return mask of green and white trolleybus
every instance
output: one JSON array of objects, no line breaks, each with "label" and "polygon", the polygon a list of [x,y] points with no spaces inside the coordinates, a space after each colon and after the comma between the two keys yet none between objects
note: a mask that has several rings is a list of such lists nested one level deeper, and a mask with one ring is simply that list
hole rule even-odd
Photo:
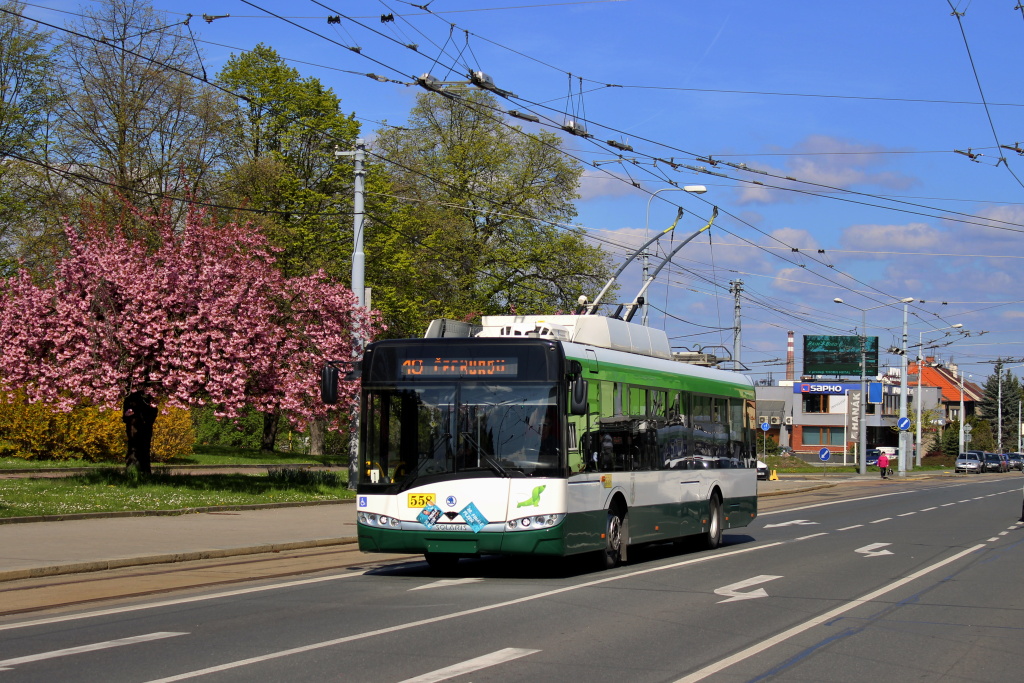
[{"label": "green and white trolleybus", "polygon": [[711,549],[720,545],[723,529],[747,526],[757,513],[754,388],[745,375],[674,360],[665,332],[613,318],[591,315],[487,316],[480,326],[435,319],[424,339],[386,340],[367,345],[363,359],[357,509],[359,547],[364,551],[422,553],[433,568],[449,567],[461,557],[490,554],[560,556],[592,552],[610,567],[625,559],[630,545],[699,535]]}]

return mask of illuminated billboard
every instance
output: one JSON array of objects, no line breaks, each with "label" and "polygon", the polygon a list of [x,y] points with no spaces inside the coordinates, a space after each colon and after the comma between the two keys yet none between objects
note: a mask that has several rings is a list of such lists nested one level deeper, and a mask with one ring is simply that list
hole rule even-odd
[{"label": "illuminated billboard", "polygon": [[[803,358],[804,368],[803,375],[834,376],[861,376],[861,336],[811,335],[804,335]],[[869,378],[878,375],[878,337],[864,337],[866,357],[864,374]]]}]

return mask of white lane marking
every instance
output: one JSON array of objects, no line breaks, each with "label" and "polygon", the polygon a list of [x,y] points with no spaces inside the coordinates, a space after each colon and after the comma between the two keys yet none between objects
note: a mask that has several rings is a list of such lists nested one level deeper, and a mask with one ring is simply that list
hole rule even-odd
[{"label": "white lane marking", "polygon": [[947,504],[942,504],[941,507],[946,507],[951,506],[957,504],[955,503],[945,503]]},{"label": "white lane marking", "polygon": [[805,540],[817,537],[822,536],[828,535],[827,531],[814,534],[808,535],[796,538],[795,541]]},{"label": "white lane marking", "polygon": [[403,681],[400,683],[434,683],[458,676],[470,673],[539,652],[539,650],[514,648],[506,648],[496,652],[469,660]]},{"label": "white lane marking", "polygon": [[349,578],[365,574],[368,570],[363,570],[355,573],[298,580],[282,583],[234,590],[155,602],[93,611],[63,616],[46,618],[8,624],[0,624],[0,631],[76,620],[124,613],[142,610],[209,600],[293,587]]},{"label": "white lane marking", "polygon": [[749,579],[731,584],[715,589],[714,593],[723,596],[728,596],[726,600],[719,601],[719,604],[743,600],[767,597],[767,592],[762,588],[746,592],[739,592],[743,589],[755,585],[777,579],[783,577],[772,575],[759,575]]},{"label": "white lane marking", "polygon": [[987,542],[994,542],[999,540],[999,538],[997,537],[993,537],[988,539],[987,538]]},{"label": "white lane marking", "polygon": [[748,648],[707,666],[680,679],[675,683],[696,683],[735,664],[767,650],[814,627],[827,622],[855,608],[870,602],[909,583],[984,547],[984,544],[978,544],[894,582],[868,593],[861,597],[842,605],[758,643]]},{"label": "white lane marking", "polygon": [[898,515],[898,517],[903,517],[912,515],[917,514],[916,511],[910,511],[912,512],[903,513]]},{"label": "white lane marking", "polygon": [[963,500],[957,502],[961,503],[966,503],[971,502],[967,499]]},{"label": "white lane marking", "polygon": [[925,508],[919,511],[924,512],[929,511],[937,509],[937,506],[932,506],[934,507]]},{"label": "white lane marking", "polygon": [[337,645],[397,632],[486,612],[550,597],[556,595],[620,580],[720,559],[729,558],[735,555],[759,551],[785,544],[781,541],[686,560],[666,565],[614,575],[575,585],[555,589],[498,603],[478,607],[420,620],[337,638],[210,667],[151,681],[148,683],[170,683],[228,670],[275,659],[308,652]]},{"label": "white lane marking", "polygon": [[999,532],[998,536],[1004,536],[1008,534],[1010,532],[1006,531],[1002,531],[1004,532]]},{"label": "white lane marking", "polygon": [[817,503],[795,508],[788,508],[772,511],[758,512],[758,517],[762,517],[781,514],[788,514],[799,511],[821,507],[853,502],[856,502],[878,498],[902,495],[918,492],[913,491],[899,491],[862,497]]},{"label": "white lane marking", "polygon": [[464,584],[479,582],[483,581],[483,579],[478,577],[466,577],[468,578],[454,579],[444,579],[420,586],[409,589],[409,591],[421,590],[435,588],[447,587]]},{"label": "white lane marking", "polygon": [[792,520],[790,521],[781,523],[764,525],[766,526],[763,528],[770,528],[783,527],[795,525],[815,525],[819,524],[816,522],[805,520]]},{"label": "white lane marking", "polygon": [[40,661],[89,652],[141,643],[188,634],[180,632],[156,632],[154,633],[108,641],[25,656],[0,661],[0,671],[10,670],[17,665]]},{"label": "white lane marking", "polygon": [[870,524],[875,524],[887,521],[889,521],[893,518],[889,517],[886,517],[888,518],[883,518],[870,522]]},{"label": "white lane marking", "polygon": [[868,557],[873,557],[885,555],[893,555],[891,551],[882,549],[892,544],[888,543],[874,543],[855,550],[856,553],[862,554]]},{"label": "white lane marking", "polygon": [[972,499],[974,500],[980,500],[985,496],[979,496],[974,498]]},{"label": "white lane marking", "polygon": [[838,529],[838,531],[842,531],[854,529],[864,526],[863,524],[856,524],[858,525],[854,525]]}]

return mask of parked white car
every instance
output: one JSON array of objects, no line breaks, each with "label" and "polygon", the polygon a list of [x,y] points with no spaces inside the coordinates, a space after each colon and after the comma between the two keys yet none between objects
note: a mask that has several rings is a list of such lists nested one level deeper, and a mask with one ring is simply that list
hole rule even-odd
[{"label": "parked white car", "polygon": [[985,472],[985,465],[982,456],[977,453],[961,453],[955,462],[954,472],[974,473],[979,474]]}]

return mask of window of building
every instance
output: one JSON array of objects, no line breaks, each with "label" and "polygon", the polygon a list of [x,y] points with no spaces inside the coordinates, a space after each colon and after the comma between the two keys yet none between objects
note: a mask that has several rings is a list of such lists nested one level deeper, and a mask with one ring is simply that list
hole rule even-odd
[{"label": "window of building", "polygon": [[809,446],[815,445],[820,446],[843,446],[845,442],[845,431],[843,427],[817,427],[805,426],[803,429],[803,444]]},{"label": "window of building", "polygon": [[802,404],[804,413],[829,413],[829,396],[822,394],[804,394]]}]

